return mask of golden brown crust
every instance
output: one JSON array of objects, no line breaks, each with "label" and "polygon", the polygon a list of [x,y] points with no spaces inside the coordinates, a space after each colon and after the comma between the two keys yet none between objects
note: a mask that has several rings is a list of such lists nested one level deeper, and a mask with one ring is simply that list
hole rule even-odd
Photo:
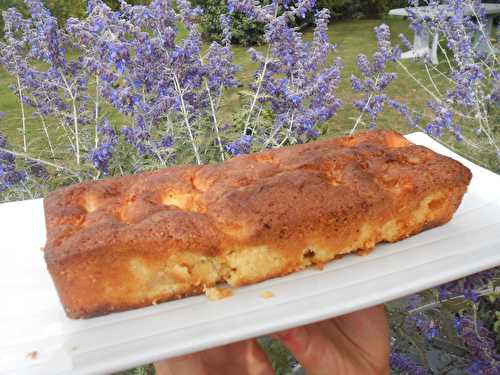
[{"label": "golden brown crust", "polygon": [[458,206],[471,178],[471,172],[459,163],[421,146],[414,145],[396,132],[378,131],[359,134],[355,136],[324,140],[238,157],[218,165],[173,167],[137,175],[80,184],[52,192],[45,200],[45,207],[48,238],[45,253],[48,266],[68,315],[72,317],[83,317],[141,306],[197,293],[222,281],[238,286],[289,273],[311,264],[322,264],[341,254],[360,249],[370,249],[379,241],[395,241],[449,220]]}]

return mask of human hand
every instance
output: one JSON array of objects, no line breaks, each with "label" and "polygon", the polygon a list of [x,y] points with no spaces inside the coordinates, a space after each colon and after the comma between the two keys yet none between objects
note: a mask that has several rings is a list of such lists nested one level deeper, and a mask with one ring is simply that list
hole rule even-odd
[{"label": "human hand", "polygon": [[223,346],[155,363],[155,367],[157,375],[274,375],[274,371],[264,352],[255,339],[252,339]]},{"label": "human hand", "polygon": [[389,358],[389,330],[384,307],[380,305],[324,321],[278,333],[276,335],[280,340],[290,351],[306,371],[307,375],[384,375],[390,373]]},{"label": "human hand", "polygon": [[[330,375],[334,374],[349,375],[382,375],[389,374],[389,339],[388,326],[383,306],[377,306],[321,322],[277,333],[272,336],[278,339],[286,346],[305,369],[308,375]],[[156,363],[155,367],[158,375],[274,375],[272,367],[265,354],[255,340],[248,340]]]}]

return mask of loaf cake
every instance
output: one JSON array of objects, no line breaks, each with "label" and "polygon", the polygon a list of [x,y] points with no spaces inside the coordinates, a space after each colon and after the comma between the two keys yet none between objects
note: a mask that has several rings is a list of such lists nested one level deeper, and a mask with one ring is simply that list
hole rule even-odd
[{"label": "loaf cake", "polygon": [[51,192],[44,201],[47,231],[45,259],[67,315],[72,318],[85,318],[145,306],[200,293],[221,283],[236,287],[288,274],[312,265],[319,266],[354,250],[366,254],[380,241],[393,242],[449,221],[459,205],[471,179],[471,172],[458,162],[410,142],[396,132],[372,131],[352,136],[318,141],[236,157],[221,164],[177,166],[135,175],[79,184]]}]

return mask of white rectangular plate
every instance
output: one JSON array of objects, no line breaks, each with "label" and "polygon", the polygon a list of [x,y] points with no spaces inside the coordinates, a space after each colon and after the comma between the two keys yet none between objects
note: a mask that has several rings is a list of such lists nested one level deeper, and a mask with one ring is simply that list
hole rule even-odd
[{"label": "white rectangular plate", "polygon": [[[472,170],[474,177],[462,205],[450,223],[397,243],[379,245],[371,255],[363,257],[352,255],[330,263],[321,271],[310,269],[292,275],[237,289],[231,298],[213,302],[202,295],[131,311],[85,320],[71,320],[66,317],[46,268],[41,248],[46,240],[42,200],[9,203],[0,205],[0,374],[88,374],[109,372],[129,368],[156,360],[180,355],[325,319],[395,299],[445,282],[500,265],[500,177],[461,158],[422,133],[414,133],[407,137],[412,141],[459,160]],[[271,291],[275,296],[266,300],[258,295],[263,291]],[[34,359],[26,355],[34,351],[38,352]]]}]

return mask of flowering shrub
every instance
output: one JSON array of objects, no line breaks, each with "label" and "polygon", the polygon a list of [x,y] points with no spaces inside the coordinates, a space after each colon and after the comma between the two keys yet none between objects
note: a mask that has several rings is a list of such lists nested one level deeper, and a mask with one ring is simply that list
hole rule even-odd
[{"label": "flowering shrub", "polygon": [[[421,17],[417,11],[409,9],[411,26],[417,33],[426,30],[445,36],[439,44],[447,65],[434,66],[422,60],[430,82],[424,82],[410,71],[401,60],[401,47],[392,45],[388,25],[376,27],[377,51],[370,57],[360,54],[357,60],[358,73],[350,77],[352,89],[357,96],[352,103],[343,103],[337,93],[342,77],[342,64],[327,33],[330,14],[328,10],[315,10],[315,0],[285,0],[262,3],[251,0],[230,0],[220,20],[221,40],[204,46],[198,24],[203,11],[184,0],[154,0],[148,5],[131,5],[121,0],[119,9],[111,8],[100,0],[89,0],[85,19],[70,18],[63,27],[39,0],[24,0],[30,16],[26,19],[15,8],[3,12],[5,37],[0,43],[0,63],[13,79],[11,89],[18,99],[21,146],[12,145],[0,134],[0,201],[42,196],[51,189],[83,180],[127,174],[175,164],[219,162],[236,155],[309,141],[324,134],[330,121],[342,106],[352,104],[359,114],[352,123],[351,133],[363,127],[374,128],[383,110],[395,110],[413,127],[426,132],[453,147],[467,147],[478,159],[498,170],[498,119],[500,99],[500,76],[494,46],[486,34],[484,13],[478,1],[451,0],[435,17]],[[388,304],[393,341],[391,360],[394,370],[409,374],[442,373],[453,367],[466,370],[473,374],[496,374],[500,372],[497,335],[500,331],[499,302],[495,290],[498,277],[496,270],[491,270]],[[233,61],[231,41],[235,13],[263,26],[264,49],[248,49],[251,60],[257,66],[252,83],[245,85],[236,80],[238,68]],[[389,95],[386,90],[397,78],[395,67],[405,72],[429,95],[428,111],[416,111]],[[244,106],[230,119],[224,110],[229,95],[235,92],[241,95]],[[313,19],[313,37],[308,42],[294,25],[308,17]],[[276,356],[285,355],[286,359],[274,363],[288,363],[289,357],[274,342],[271,348]],[[474,9],[476,22],[461,11],[466,3]],[[437,7],[437,1],[431,0],[429,6]],[[407,47],[408,41],[402,37],[401,44]]]},{"label": "flowering shrub", "polygon": [[[424,13],[413,7],[408,8],[410,27],[415,33],[427,32],[444,36],[438,43],[439,50],[444,56],[446,67],[432,65],[428,60],[430,56],[424,56],[422,61],[427,72],[428,82],[424,82],[409,71],[400,58],[400,47],[391,47],[388,26],[382,25],[376,29],[378,44],[378,49],[371,64],[363,54],[358,57],[358,66],[364,78],[363,82],[353,75],[351,79],[353,91],[364,93],[364,99],[355,101],[354,105],[361,113],[355,124],[355,129],[365,113],[369,116],[368,127],[374,127],[377,116],[386,103],[401,114],[409,125],[435,137],[442,138],[444,134],[451,135],[458,144],[473,150],[479,156],[474,160],[499,172],[500,149],[497,141],[499,106],[499,61],[489,35],[486,35],[487,25],[484,9],[479,1],[451,0],[443,6],[438,0],[429,0],[428,5],[432,11]],[[389,83],[396,78],[395,73],[385,71],[385,63],[390,60],[395,61],[429,96],[428,111],[413,112],[408,106],[388,97],[383,92]],[[408,49],[413,48],[404,35],[400,35],[401,43]],[[469,7],[475,17],[465,16],[464,10]],[[409,1],[413,5],[417,5],[419,1]],[[453,142],[448,142],[450,147],[454,148]],[[447,141],[451,137],[445,137],[443,141]]]},{"label": "flowering shrub", "polygon": [[[222,41],[224,37],[224,33],[223,26],[219,20],[222,15],[227,15],[227,0],[195,0],[190,3],[203,8],[203,14],[200,20],[200,26],[203,37],[206,41]],[[245,14],[238,12],[234,12],[230,15],[231,21],[231,26],[232,42],[240,45],[247,46],[259,45],[263,43],[264,28],[264,24],[246,16]]]},{"label": "flowering shrub", "polygon": [[358,67],[364,79],[360,80],[356,75],[351,75],[351,83],[353,91],[357,93],[363,93],[363,98],[354,101],[353,105],[360,113],[351,130],[351,134],[356,130],[362,119],[365,114],[369,117],[368,128],[374,128],[378,115],[384,108],[385,103],[389,100],[384,91],[391,82],[396,78],[396,74],[392,72],[389,73],[385,72],[386,63],[390,61],[398,61],[401,55],[401,51],[399,47],[392,48],[390,41],[390,31],[388,26],[384,24],[375,29],[377,40],[378,49],[373,55],[371,63],[365,54],[359,54],[357,60]]}]

